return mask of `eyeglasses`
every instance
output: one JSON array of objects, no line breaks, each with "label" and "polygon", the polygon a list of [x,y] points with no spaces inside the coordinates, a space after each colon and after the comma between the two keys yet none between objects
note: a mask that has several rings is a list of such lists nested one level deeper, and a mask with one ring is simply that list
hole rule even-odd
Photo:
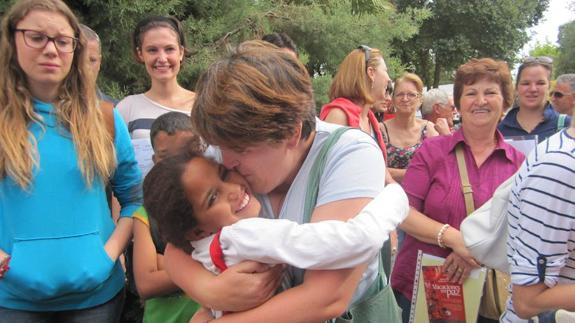
[{"label": "eyeglasses", "polygon": [[16,29],[15,32],[22,32],[24,39],[24,43],[28,46],[35,49],[42,49],[46,46],[49,41],[52,41],[59,52],[66,53],[71,53],[75,50],[77,45],[78,39],[73,37],[67,36],[63,36],[51,37],[42,32],[32,30],[24,29]]},{"label": "eyeglasses", "polygon": [[361,45],[357,47],[357,49],[361,49],[364,53],[365,57],[366,68],[367,66],[370,58],[370,54],[372,49],[368,46],[364,45]]},{"label": "eyeglasses", "polygon": [[550,93],[551,96],[555,98],[560,99],[564,97],[564,96],[571,95],[569,94],[565,94],[560,92],[554,91]]},{"label": "eyeglasses", "polygon": [[406,97],[410,100],[414,99],[420,96],[420,94],[419,93],[409,92],[401,92],[399,93],[394,93],[393,97],[394,96],[396,98],[401,98]]}]

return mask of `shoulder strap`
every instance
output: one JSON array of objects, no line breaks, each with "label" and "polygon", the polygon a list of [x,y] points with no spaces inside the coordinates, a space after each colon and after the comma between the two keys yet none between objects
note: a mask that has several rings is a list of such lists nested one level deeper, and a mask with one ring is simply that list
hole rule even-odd
[{"label": "shoulder strap", "polygon": [[421,129],[420,135],[420,139],[423,140],[425,137],[427,132],[427,128],[429,123],[428,119],[423,125]]},{"label": "shoulder strap", "polygon": [[388,131],[388,129],[385,123],[385,122],[380,123],[383,125],[385,132],[385,138],[388,144],[390,141],[390,137]]},{"label": "shoulder strap", "polygon": [[463,191],[467,215],[471,214],[475,209],[473,198],[473,192],[472,187],[469,181],[465,160],[463,148],[464,142],[456,146],[455,150],[458,164],[458,168],[461,180],[462,186],[462,191]]},{"label": "shoulder strap", "polygon": [[567,115],[563,114],[559,114],[557,121],[557,131],[558,131],[566,127],[567,125],[566,126]]},{"label": "shoulder strap", "polygon": [[111,103],[103,100],[99,100],[100,107],[102,111],[103,118],[106,124],[106,126],[111,137],[112,141],[114,141],[115,135],[114,110],[113,112],[114,107]]},{"label": "shoulder strap", "polygon": [[303,223],[309,223],[311,219],[311,215],[316,204],[319,187],[319,181],[324,169],[327,158],[327,155],[332,146],[336,143],[343,133],[352,128],[346,127],[341,127],[331,133],[324,143],[313,164],[309,174],[304,211]]}]

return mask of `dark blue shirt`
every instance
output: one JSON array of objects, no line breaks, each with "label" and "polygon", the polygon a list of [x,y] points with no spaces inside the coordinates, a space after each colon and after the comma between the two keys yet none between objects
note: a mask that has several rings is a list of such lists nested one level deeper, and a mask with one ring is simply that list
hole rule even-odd
[{"label": "dark blue shirt", "polygon": [[528,132],[521,127],[517,120],[517,114],[520,108],[515,107],[509,111],[505,117],[498,126],[498,130],[502,133],[504,137],[515,136],[537,135],[539,143],[540,142],[554,134],[563,127],[569,127],[571,122],[571,117],[568,116],[565,120],[564,126],[562,125],[558,128],[559,113],[552,108],[551,104],[547,104],[544,110],[544,120],[540,123],[530,132]]}]

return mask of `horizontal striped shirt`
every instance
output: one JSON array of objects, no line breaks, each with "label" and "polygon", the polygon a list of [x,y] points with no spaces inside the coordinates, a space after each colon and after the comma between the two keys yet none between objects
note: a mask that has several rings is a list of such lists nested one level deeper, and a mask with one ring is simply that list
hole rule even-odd
[{"label": "horizontal striped shirt", "polygon": [[[563,130],[537,146],[521,167],[512,190],[508,207],[508,226],[509,232],[507,254],[510,265],[512,285],[530,286],[543,282],[549,289],[557,284],[575,284],[575,254],[571,251],[575,250],[575,139]],[[507,311],[502,319],[503,322],[526,322],[515,315],[511,298],[507,304]],[[540,277],[537,264],[539,258],[546,258],[545,275]]]}]

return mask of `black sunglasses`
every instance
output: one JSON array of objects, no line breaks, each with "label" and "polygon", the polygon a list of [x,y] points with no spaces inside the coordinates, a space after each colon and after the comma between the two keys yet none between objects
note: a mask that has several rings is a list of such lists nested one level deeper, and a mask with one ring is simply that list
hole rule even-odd
[{"label": "black sunglasses", "polygon": [[365,57],[366,67],[367,67],[370,57],[370,54],[372,49],[368,46],[364,45],[361,45],[357,47],[357,49],[361,49],[364,53]]},{"label": "black sunglasses", "polygon": [[560,99],[567,95],[568,94],[564,94],[560,92],[559,92],[554,91],[550,93],[550,95],[558,99]]}]

